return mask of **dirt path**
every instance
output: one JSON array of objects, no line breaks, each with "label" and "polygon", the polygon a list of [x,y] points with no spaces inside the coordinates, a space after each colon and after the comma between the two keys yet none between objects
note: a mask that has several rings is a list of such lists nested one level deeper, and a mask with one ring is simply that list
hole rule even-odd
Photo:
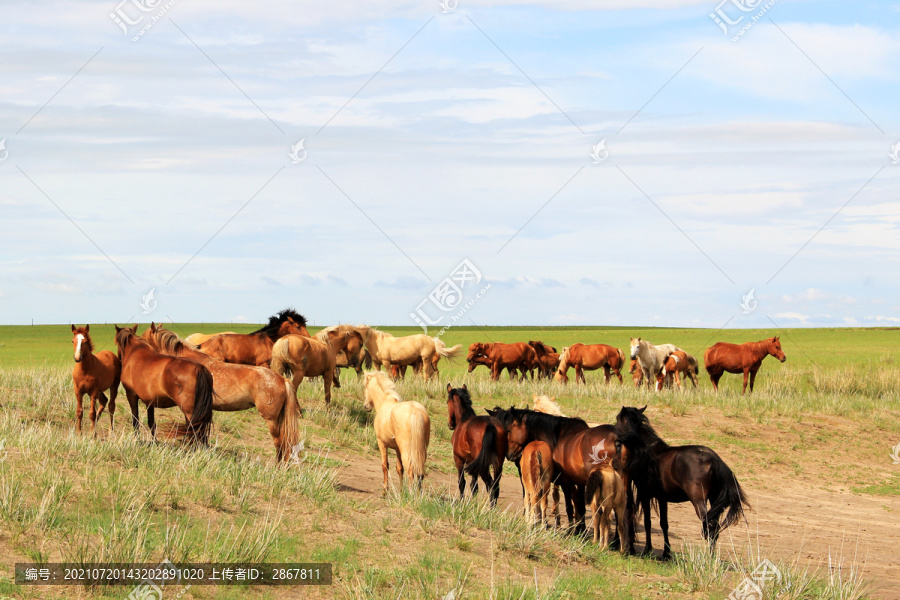
[{"label": "dirt path", "polygon": [[[769,485],[753,482],[743,485],[754,509],[748,514],[749,527],[741,524],[726,531],[720,540],[720,548],[726,552],[741,551],[751,544],[763,550],[763,558],[799,562],[801,571],[807,566],[822,577],[828,577],[828,558],[830,552],[835,566],[843,556],[845,578],[851,564],[862,567],[864,578],[872,582],[871,597],[889,599],[900,597],[900,564],[895,553],[900,546],[900,523],[894,515],[900,514],[900,499],[893,497],[872,497],[841,492],[831,492],[779,477]],[[344,462],[337,478],[343,491],[370,498],[381,496],[382,476],[378,457],[335,452],[331,456]],[[675,551],[680,551],[684,541],[697,545],[702,543],[699,522],[690,504],[670,505],[669,516],[671,542]],[[518,478],[506,475],[501,481],[500,508],[521,511],[521,488]],[[425,481],[456,490],[455,476],[431,470]],[[662,548],[662,536],[654,513],[653,538],[655,548]],[[643,541],[643,525],[638,530],[638,540]],[[392,481],[396,482],[392,456]]]}]

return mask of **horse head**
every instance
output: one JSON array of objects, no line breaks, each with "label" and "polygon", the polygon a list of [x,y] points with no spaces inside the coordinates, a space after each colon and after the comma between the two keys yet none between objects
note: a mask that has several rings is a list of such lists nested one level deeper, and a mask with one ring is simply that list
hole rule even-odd
[{"label": "horse head", "polygon": [[461,397],[460,391],[465,391],[468,396],[467,386],[463,384],[462,388],[452,388],[452,384],[448,383],[447,385],[448,397],[447,401],[448,411],[448,427],[450,430],[454,430],[458,423],[458,418],[462,412],[462,406],[464,402]]},{"label": "horse head", "polygon": [[641,341],[640,337],[636,339],[634,338],[630,338],[630,355],[631,359],[636,359],[640,349]]},{"label": "horse head", "polygon": [[138,328],[138,324],[136,324],[132,327],[123,327],[121,328],[115,325],[116,334],[115,337],[115,341],[119,357],[121,360],[123,350],[128,344],[132,340],[136,338],[136,333]]},{"label": "horse head", "polygon": [[471,363],[475,358],[481,354],[486,354],[488,344],[475,342],[471,344],[469,348],[469,352],[467,356],[467,361]]},{"label": "horse head", "polygon": [[767,349],[769,354],[773,356],[783,363],[786,359],[786,356],[782,349],[779,337],[776,336],[767,340],[768,342]]},{"label": "horse head", "polygon": [[644,414],[647,407],[646,405],[642,408],[621,406],[622,407],[616,418],[616,426],[617,430],[628,431],[636,431],[645,424],[649,425],[649,421]]},{"label": "horse head", "polygon": [[85,325],[84,327],[77,327],[73,324],[71,328],[73,335],[74,359],[76,363],[80,362],[85,349],[86,347],[89,352],[91,348],[91,341],[89,333],[89,325]]}]

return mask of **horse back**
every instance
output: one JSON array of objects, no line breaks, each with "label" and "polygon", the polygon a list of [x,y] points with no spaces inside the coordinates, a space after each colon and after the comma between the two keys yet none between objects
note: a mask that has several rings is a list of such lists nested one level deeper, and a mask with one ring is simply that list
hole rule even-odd
[{"label": "horse back", "polygon": [[704,362],[707,370],[718,368],[734,373],[741,372],[744,368],[749,367],[755,362],[753,357],[746,345],[741,345],[724,342],[719,342],[708,348],[704,354]]},{"label": "horse back", "polygon": [[611,425],[602,425],[595,427],[586,427],[560,436],[559,441],[553,452],[554,461],[565,474],[569,480],[577,484],[585,484],[591,471],[604,464],[610,464],[615,457],[615,427]]}]

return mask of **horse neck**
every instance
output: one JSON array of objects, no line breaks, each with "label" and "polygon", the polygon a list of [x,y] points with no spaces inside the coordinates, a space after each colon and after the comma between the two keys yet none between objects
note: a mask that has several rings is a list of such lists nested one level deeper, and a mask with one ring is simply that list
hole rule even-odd
[{"label": "horse neck", "polygon": [[750,343],[750,348],[752,353],[755,360],[760,360],[769,354],[768,345],[767,341],[763,340],[765,341],[753,342]]},{"label": "horse neck", "polygon": [[396,398],[386,392],[379,386],[375,386],[377,391],[372,392],[372,397],[374,406],[376,412],[381,411],[384,407],[393,405],[397,403]]},{"label": "horse neck", "polygon": [[475,416],[475,412],[472,408],[464,406],[461,400],[458,399],[453,402],[453,409],[456,416],[457,424],[464,422]]}]

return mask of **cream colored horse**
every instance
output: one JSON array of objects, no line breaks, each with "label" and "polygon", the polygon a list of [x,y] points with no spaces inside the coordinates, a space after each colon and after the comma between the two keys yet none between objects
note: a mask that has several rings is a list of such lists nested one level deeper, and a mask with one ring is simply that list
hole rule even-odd
[{"label": "cream colored horse", "polygon": [[366,411],[375,410],[374,427],[382,461],[384,494],[387,494],[389,477],[388,449],[395,449],[397,457],[396,468],[402,484],[405,470],[410,484],[415,483],[420,486],[424,478],[427,449],[430,439],[430,419],[424,406],[417,401],[402,401],[393,383],[387,374],[379,371],[365,373],[365,394],[364,407]]},{"label": "cream colored horse", "polygon": [[408,366],[422,359],[424,378],[431,378],[435,373],[435,363],[433,359],[435,355],[446,358],[451,359],[457,356],[462,348],[460,344],[449,348],[438,338],[420,334],[398,337],[368,326],[362,325],[355,328],[359,332],[375,363],[388,369],[393,365]]},{"label": "cream colored horse", "polygon": [[183,343],[191,345],[195,347],[198,346],[204,342],[217,335],[224,334],[233,334],[236,332],[222,332],[211,334],[195,333],[188,336],[182,340]]},{"label": "cream colored horse", "polygon": [[[568,417],[561,410],[559,404],[555,401],[555,397],[549,397],[545,395],[538,396],[533,394],[534,407],[534,411],[562,417]],[[599,423],[586,422],[589,427],[596,427],[602,425]]]},{"label": "cream colored horse", "polygon": [[[592,516],[593,542],[599,544],[602,549],[608,547],[610,540],[610,526],[611,512],[615,510],[617,530],[621,541],[627,538],[626,521],[627,492],[622,476],[608,463],[597,468],[589,475],[586,487],[586,498],[589,503]],[[621,551],[624,552],[625,545],[621,544]]]},{"label": "cream colored horse", "polygon": [[674,352],[682,349],[672,344],[667,344],[655,345],[640,338],[630,338],[630,353],[631,359],[636,359],[642,370],[644,375],[644,379],[647,383],[648,387],[655,385],[657,375],[663,367],[668,356]]}]

